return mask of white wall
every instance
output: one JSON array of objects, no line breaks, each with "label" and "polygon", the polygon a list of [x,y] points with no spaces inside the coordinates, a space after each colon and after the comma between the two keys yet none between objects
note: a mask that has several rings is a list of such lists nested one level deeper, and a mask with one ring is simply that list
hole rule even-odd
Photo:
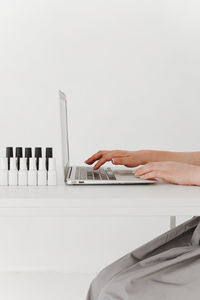
[{"label": "white wall", "polygon": [[200,52],[200,17],[200,2],[196,0],[137,0],[72,0],[5,0],[0,2],[0,107],[0,151],[2,156],[6,145],[22,146],[51,145],[55,147],[59,166],[60,164],[60,131],[57,90],[61,89],[66,92],[69,98],[69,118],[72,162],[81,163],[90,154],[99,149],[121,148],[126,149],[151,148],[182,150],[192,150],[199,149],[200,138],[199,123],[199,106],[200,90],[199,86]]},{"label": "white wall", "polygon": [[[0,272],[5,271],[64,271],[70,273],[96,273],[109,264],[169,229],[169,218],[166,216],[125,217],[108,217],[88,217],[50,218],[40,217],[32,218],[28,217],[16,218],[12,216],[8,218],[0,218],[0,235],[1,239],[0,250]],[[140,233],[137,232],[140,228]]]}]

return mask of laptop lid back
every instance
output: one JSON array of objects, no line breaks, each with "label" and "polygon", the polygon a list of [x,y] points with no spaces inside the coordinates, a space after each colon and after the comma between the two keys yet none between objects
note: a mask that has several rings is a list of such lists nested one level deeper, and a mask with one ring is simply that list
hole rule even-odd
[{"label": "laptop lid back", "polygon": [[61,127],[61,131],[62,155],[64,170],[64,177],[66,181],[66,178],[68,173],[69,163],[69,147],[68,128],[67,109],[67,102],[66,95],[61,91],[59,91],[60,107],[60,113]]}]

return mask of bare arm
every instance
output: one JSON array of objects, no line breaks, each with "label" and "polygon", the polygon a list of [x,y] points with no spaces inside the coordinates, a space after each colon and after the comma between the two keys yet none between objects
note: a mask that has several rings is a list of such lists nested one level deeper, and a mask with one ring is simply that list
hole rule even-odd
[{"label": "bare arm", "polygon": [[146,159],[145,163],[151,162],[162,161],[174,161],[183,163],[196,165],[200,165],[200,152],[175,152],[165,151],[149,150],[145,150],[146,152],[147,153],[143,155]]},{"label": "bare arm", "polygon": [[174,161],[183,163],[196,165],[200,165],[200,152],[172,152],[168,151],[148,150],[131,151],[115,150],[109,151],[105,150],[101,150],[96,153],[89,158],[85,162],[90,165],[96,162],[93,169],[98,169],[102,165],[109,161],[116,165],[124,165],[128,167],[134,167],[145,164],[151,162]]}]

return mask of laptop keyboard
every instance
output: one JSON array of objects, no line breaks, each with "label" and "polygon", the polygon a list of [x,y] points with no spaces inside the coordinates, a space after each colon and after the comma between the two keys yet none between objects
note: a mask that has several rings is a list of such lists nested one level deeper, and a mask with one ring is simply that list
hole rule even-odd
[{"label": "laptop keyboard", "polygon": [[110,168],[104,169],[105,168],[101,168],[98,170],[93,170],[93,168],[83,167],[76,167],[75,175],[75,179],[78,180],[116,180],[116,178],[113,172]]}]

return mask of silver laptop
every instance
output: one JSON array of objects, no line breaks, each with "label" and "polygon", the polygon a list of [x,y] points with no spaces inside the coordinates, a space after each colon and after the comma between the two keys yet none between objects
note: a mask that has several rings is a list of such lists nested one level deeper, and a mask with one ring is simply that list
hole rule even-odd
[{"label": "silver laptop", "polygon": [[82,167],[74,166],[70,166],[69,151],[68,125],[67,114],[67,102],[65,94],[59,90],[60,109],[61,125],[62,148],[63,160],[64,172],[64,176],[66,184],[71,185],[94,185],[104,184],[102,185],[110,184],[147,184],[157,182],[154,180],[143,180],[135,176],[131,170],[127,168],[125,169],[105,168],[101,167],[99,170],[95,170],[91,167],[84,166]]}]

